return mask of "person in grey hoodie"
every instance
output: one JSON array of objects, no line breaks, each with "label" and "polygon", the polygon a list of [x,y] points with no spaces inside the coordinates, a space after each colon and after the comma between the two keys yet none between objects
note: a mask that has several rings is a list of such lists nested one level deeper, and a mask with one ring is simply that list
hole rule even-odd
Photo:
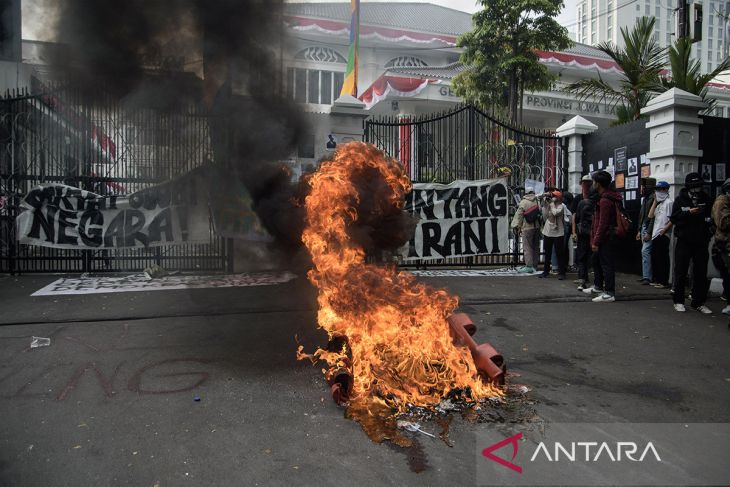
[{"label": "person in grey hoodie", "polygon": [[539,224],[539,219],[532,222],[528,221],[525,217],[525,211],[530,210],[535,211],[539,211],[537,199],[534,191],[530,190],[523,197],[518,206],[512,221],[511,226],[517,238],[522,238],[522,246],[524,254],[525,265],[517,270],[521,273],[535,273],[539,260],[539,240],[540,234],[538,226]]}]

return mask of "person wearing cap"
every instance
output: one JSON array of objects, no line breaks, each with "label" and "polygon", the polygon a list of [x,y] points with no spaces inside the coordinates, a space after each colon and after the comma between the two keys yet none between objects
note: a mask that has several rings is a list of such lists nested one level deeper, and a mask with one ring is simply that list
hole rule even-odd
[{"label": "person wearing cap", "polygon": [[521,273],[534,273],[539,263],[539,220],[529,221],[525,218],[525,211],[531,210],[536,211],[539,207],[535,208],[538,204],[534,189],[529,188],[518,205],[516,212],[511,223],[511,226],[517,238],[521,236],[524,255],[525,266],[521,267],[517,271]]},{"label": "person wearing cap", "polygon": [[612,187],[612,176],[606,171],[598,171],[592,174],[594,188],[599,195],[599,199],[593,218],[591,236],[591,250],[598,256],[593,262],[598,264],[594,270],[594,286],[583,291],[588,293],[595,292],[600,294],[594,298],[592,302],[615,302],[615,264],[616,246],[614,232],[617,224],[616,217],[616,205],[622,205],[622,197]]},{"label": "person wearing cap", "polygon": [[[713,205],[711,213],[712,219],[715,225],[715,240],[712,249],[712,257],[713,263],[720,273],[723,281],[723,297],[730,303],[730,269],[730,177],[724,181],[721,187],[722,192],[716,199]],[[723,314],[730,314],[730,304],[727,304],[722,311]]]},{"label": "person wearing cap", "polygon": [[670,219],[673,202],[669,195],[669,183],[665,181],[659,181],[656,185],[654,199],[646,217],[651,221],[652,232],[650,236],[652,245],[651,247],[652,269],[655,282],[651,284],[658,288],[669,289],[670,261],[670,232],[673,225]]},{"label": "person wearing cap", "polygon": [[565,277],[567,264],[564,249],[564,229],[565,225],[564,218],[564,206],[562,200],[562,193],[559,191],[554,191],[540,195],[543,203],[542,213],[545,221],[542,229],[542,233],[544,238],[544,247],[545,255],[543,271],[538,277],[543,278],[550,277],[551,259],[553,248],[557,250],[558,264],[558,279],[564,281]]},{"label": "person wearing cap", "polygon": [[642,275],[640,282],[645,285],[649,285],[652,281],[652,261],[651,257],[653,226],[653,220],[647,217],[655,199],[654,193],[656,184],[656,178],[645,177],[641,179],[641,195],[643,198],[640,210],[636,240],[642,242],[641,254],[642,260]]},{"label": "person wearing cap", "polygon": [[702,188],[703,181],[699,173],[693,172],[686,175],[685,180],[685,186],[680,192],[673,204],[670,219],[675,229],[676,243],[674,255],[674,291],[673,298],[675,311],[685,312],[685,285],[690,263],[692,263],[692,296],[691,307],[704,314],[709,314],[713,312],[705,305],[709,288],[709,282],[707,278],[707,268],[709,257],[708,247],[711,236],[710,224],[711,218],[711,198]]}]

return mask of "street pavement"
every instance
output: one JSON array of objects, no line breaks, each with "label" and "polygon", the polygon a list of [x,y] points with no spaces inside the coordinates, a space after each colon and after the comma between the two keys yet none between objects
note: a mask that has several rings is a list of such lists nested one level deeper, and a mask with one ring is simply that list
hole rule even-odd
[{"label": "street pavement", "polygon": [[[478,433],[489,426],[455,418],[450,429],[451,448],[439,440],[420,436],[418,452],[374,443],[332,401],[319,367],[294,359],[298,342],[310,350],[327,339],[316,327],[316,294],[303,278],[273,286],[31,297],[32,293],[59,276],[0,276],[0,486],[92,486],[385,485],[475,485]],[[541,422],[730,422],[730,334],[727,317],[718,314],[724,303],[715,298],[709,304],[716,314],[674,313],[667,292],[637,285],[633,276],[619,276],[618,303],[592,304],[570,281],[542,280],[531,277],[441,277],[421,279],[459,294],[463,308],[479,327],[476,342],[488,341],[505,355],[512,380],[531,388],[525,399]],[[31,336],[50,337],[50,347],[30,348]],[[424,430],[438,432],[435,424],[423,423]]]}]

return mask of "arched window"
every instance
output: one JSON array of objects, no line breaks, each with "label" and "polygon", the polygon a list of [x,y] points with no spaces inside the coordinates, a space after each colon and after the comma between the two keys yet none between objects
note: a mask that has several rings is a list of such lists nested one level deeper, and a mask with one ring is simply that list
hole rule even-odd
[{"label": "arched window", "polygon": [[347,60],[340,54],[336,51],[330,48],[317,46],[309,47],[299,52],[295,57],[295,59],[300,60],[346,64]]},{"label": "arched window", "polygon": [[424,67],[429,65],[424,61],[422,59],[411,56],[400,56],[390,60],[385,64],[385,68],[402,67]]}]

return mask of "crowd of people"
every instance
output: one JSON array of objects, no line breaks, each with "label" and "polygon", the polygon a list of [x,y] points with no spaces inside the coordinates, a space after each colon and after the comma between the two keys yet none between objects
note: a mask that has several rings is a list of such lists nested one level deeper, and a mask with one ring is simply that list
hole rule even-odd
[{"label": "crowd of people", "polygon": [[[581,178],[581,195],[575,196],[553,189],[538,195],[533,190],[524,195],[510,225],[522,243],[525,265],[517,270],[522,273],[537,273],[540,262],[540,236],[543,240],[544,262],[538,278],[549,278],[554,267],[559,280],[565,280],[569,261],[573,261],[578,273],[578,291],[594,296],[591,300],[598,303],[614,302],[616,298],[616,264],[623,239],[634,238],[641,243],[641,284],[669,290],[672,294],[674,310],[685,313],[687,279],[691,280],[690,307],[704,314],[712,314],[706,303],[709,291],[708,262],[710,258],[722,277],[724,301],[730,297],[730,177],[722,184],[721,193],[714,200],[703,188],[703,179],[696,171],[686,175],[684,186],[674,200],[670,197],[670,183],[647,177],[641,179],[641,204],[635,234],[627,235],[630,222],[625,212],[621,194],[616,191],[611,174],[605,171],[598,171]],[[730,315],[730,304],[722,308],[722,313]]]}]

